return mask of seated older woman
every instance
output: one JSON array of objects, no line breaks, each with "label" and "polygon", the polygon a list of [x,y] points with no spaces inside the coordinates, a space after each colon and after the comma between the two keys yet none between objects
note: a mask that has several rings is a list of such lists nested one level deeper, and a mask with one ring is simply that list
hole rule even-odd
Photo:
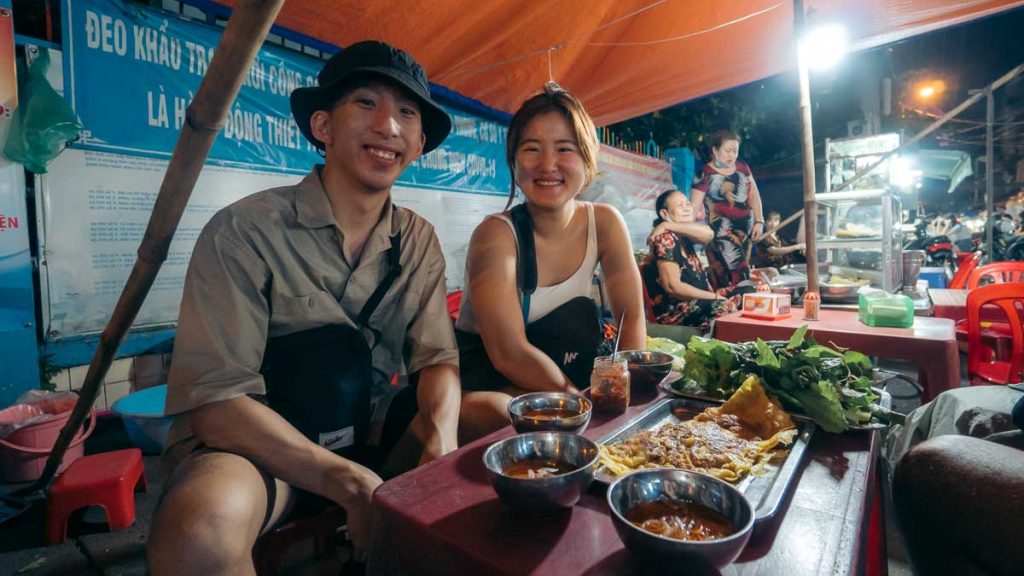
[{"label": "seated older woman", "polygon": [[643,269],[644,284],[651,301],[656,323],[697,327],[703,332],[709,332],[711,319],[737,309],[739,297],[725,291],[713,292],[704,269],[695,252],[694,243],[707,243],[714,237],[711,227],[694,221],[694,210],[688,198],[679,190],[668,190],[659,196],[655,205],[657,216],[654,229],[648,240],[650,251]]}]

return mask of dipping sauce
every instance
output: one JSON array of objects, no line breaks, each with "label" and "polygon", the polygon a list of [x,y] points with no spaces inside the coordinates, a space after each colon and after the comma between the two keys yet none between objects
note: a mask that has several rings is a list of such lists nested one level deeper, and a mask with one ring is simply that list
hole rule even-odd
[{"label": "dipping sauce", "polygon": [[552,460],[528,460],[516,463],[504,469],[502,473],[506,476],[525,479],[537,479],[546,478],[566,473],[573,471],[576,468],[570,465]]},{"label": "dipping sauce", "polygon": [[658,500],[658,501],[641,504],[628,511],[625,516],[631,523],[651,533],[675,539],[691,541],[701,541],[725,537],[737,532],[725,516],[705,506],[689,502]]},{"label": "dipping sauce", "polygon": [[546,421],[572,418],[580,415],[580,412],[569,409],[561,408],[541,408],[526,410],[521,417]]}]

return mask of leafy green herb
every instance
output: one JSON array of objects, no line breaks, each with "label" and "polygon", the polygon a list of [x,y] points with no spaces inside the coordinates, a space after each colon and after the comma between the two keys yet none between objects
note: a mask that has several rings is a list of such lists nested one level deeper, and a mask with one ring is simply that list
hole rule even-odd
[{"label": "leafy green herb", "polygon": [[862,425],[870,421],[873,406],[878,396],[871,387],[872,363],[869,357],[861,353],[818,344],[813,338],[806,337],[807,328],[804,324],[786,341],[764,341],[758,338],[755,342],[729,343],[694,336],[686,346],[683,378],[674,385],[677,390],[726,399],[739,387],[749,374],[756,374],[763,380],[767,392],[777,398],[788,409],[802,412],[829,432],[842,432],[852,425]]}]

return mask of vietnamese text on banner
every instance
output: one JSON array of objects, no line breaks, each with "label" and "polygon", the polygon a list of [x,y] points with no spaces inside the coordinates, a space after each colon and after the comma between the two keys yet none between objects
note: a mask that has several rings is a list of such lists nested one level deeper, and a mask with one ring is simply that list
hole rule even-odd
[{"label": "vietnamese text on banner", "polygon": [[[175,15],[113,0],[65,0],[64,25],[66,96],[86,129],[80,147],[116,153],[169,158],[185,119],[186,110],[210,64],[221,36],[221,28],[181,19]],[[323,60],[265,44],[251,66],[225,125],[210,154],[210,162],[247,168],[278,170],[298,174],[307,172],[319,158],[314,148],[303,138],[290,113],[289,94],[297,87],[314,85]],[[507,193],[509,177],[503,161],[506,128],[500,123],[446,107],[453,118],[453,133],[440,148],[418,160],[403,175],[400,182],[425,187],[493,194]]]}]

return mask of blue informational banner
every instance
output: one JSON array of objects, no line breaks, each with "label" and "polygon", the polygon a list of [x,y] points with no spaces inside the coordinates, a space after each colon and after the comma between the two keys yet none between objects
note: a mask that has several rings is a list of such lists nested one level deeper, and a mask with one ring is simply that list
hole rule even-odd
[{"label": "blue informational banner", "polygon": [[[64,0],[65,94],[85,127],[80,147],[123,154],[170,157],[185,119],[186,108],[200,85],[221,37],[221,28],[180,19],[174,15],[113,0]],[[321,159],[300,132],[290,114],[289,95],[294,88],[313,85],[324,61],[271,45],[264,45],[249,71],[226,123],[209,156],[211,163],[302,174]],[[415,162],[399,181],[407,185],[490,194],[506,194],[510,177],[504,163],[505,125],[448,107],[454,121],[453,133],[440,148]]]}]

